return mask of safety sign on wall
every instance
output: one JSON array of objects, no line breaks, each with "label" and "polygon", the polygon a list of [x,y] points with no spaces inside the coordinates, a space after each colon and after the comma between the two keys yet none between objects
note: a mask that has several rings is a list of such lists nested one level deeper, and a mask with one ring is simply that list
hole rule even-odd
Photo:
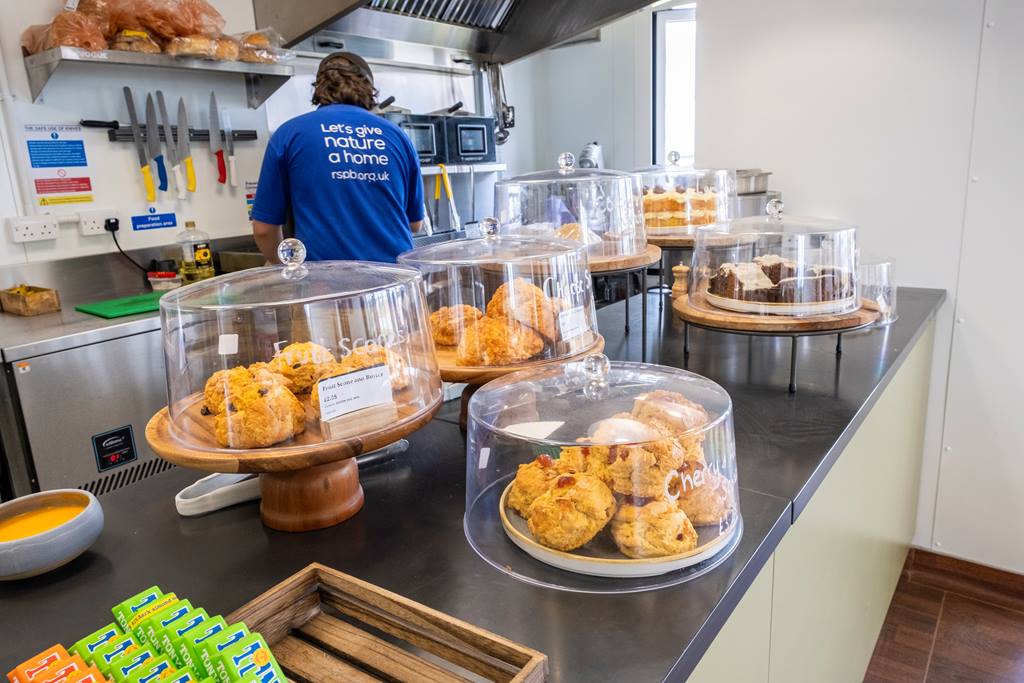
[{"label": "safety sign on wall", "polygon": [[81,126],[58,124],[27,124],[24,128],[30,166],[30,177],[38,206],[50,206],[68,204],[89,203],[94,201],[92,184],[88,169],[88,162]]}]

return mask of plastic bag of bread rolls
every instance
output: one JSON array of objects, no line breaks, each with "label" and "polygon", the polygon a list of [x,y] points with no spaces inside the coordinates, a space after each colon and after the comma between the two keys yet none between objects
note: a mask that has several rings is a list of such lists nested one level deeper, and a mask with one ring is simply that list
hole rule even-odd
[{"label": "plastic bag of bread rolls", "polygon": [[275,63],[285,61],[294,57],[294,52],[280,48],[283,41],[282,37],[273,28],[261,29],[263,30],[242,33],[236,36],[240,45],[239,59],[244,62],[259,63]]},{"label": "plastic bag of bread rolls", "polygon": [[105,38],[109,41],[113,41],[119,32],[125,30],[144,30],[137,16],[137,10],[140,3],[130,0],[78,0],[77,12],[95,17],[100,23]]},{"label": "plastic bag of bread rolls", "polygon": [[154,41],[148,32],[144,30],[134,29],[125,29],[118,32],[114,37],[110,43],[110,49],[115,50],[156,54],[162,51],[160,45]]},{"label": "plastic bag of bread rolls", "polygon": [[103,25],[96,17],[75,11],[63,11],[56,15],[50,24],[29,26],[22,34],[21,43],[24,51],[28,54],[32,54],[59,46],[75,47],[90,51],[98,51],[107,49],[107,42],[103,34]]},{"label": "plastic bag of bread rolls", "polygon": [[[169,40],[180,37],[192,38],[198,36],[217,37],[223,32],[225,21],[218,11],[205,0],[144,0],[135,3],[139,23],[158,39]],[[211,46],[211,53],[216,49]]]}]

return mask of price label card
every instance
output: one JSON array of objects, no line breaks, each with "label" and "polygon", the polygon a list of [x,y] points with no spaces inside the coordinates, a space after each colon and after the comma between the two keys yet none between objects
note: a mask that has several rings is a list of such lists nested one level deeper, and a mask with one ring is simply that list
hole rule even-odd
[{"label": "price label card", "polygon": [[390,371],[385,363],[341,375],[320,380],[318,384],[319,402],[322,421],[329,421],[346,414],[375,406],[393,404]]},{"label": "price label card", "polygon": [[583,306],[579,306],[559,312],[559,328],[561,333],[562,339],[567,341],[572,340],[582,335],[590,330],[585,310]]}]

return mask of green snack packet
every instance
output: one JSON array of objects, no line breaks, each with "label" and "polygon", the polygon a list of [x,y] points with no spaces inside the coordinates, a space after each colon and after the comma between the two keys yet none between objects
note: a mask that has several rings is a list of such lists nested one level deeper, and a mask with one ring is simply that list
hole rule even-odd
[{"label": "green snack packet", "polygon": [[145,664],[147,660],[153,659],[157,656],[153,647],[147,645],[139,648],[128,654],[123,655],[111,662],[110,675],[117,683],[126,683],[129,677],[140,667]]},{"label": "green snack packet", "polygon": [[207,671],[200,656],[200,651],[204,643],[229,628],[223,617],[217,616],[209,619],[192,630],[184,634],[177,642],[175,646],[179,657],[178,661],[182,667],[189,667],[200,677],[212,676],[212,672]]},{"label": "green snack packet", "polygon": [[195,673],[192,669],[186,667],[179,669],[174,673],[167,677],[162,679],[161,683],[213,683],[212,679],[208,678],[202,678]]},{"label": "green snack packet", "polygon": [[76,642],[70,649],[73,652],[79,654],[87,664],[92,664],[94,652],[112,639],[122,634],[121,629],[114,623],[110,623],[97,630]]},{"label": "green snack packet", "polygon": [[229,626],[223,631],[206,640],[199,648],[199,655],[206,675],[213,677],[217,683],[231,683],[227,680],[221,681],[216,672],[215,663],[219,659],[220,654],[250,634],[244,623],[238,623]]},{"label": "green snack packet", "polygon": [[144,644],[152,644],[158,647],[157,632],[194,609],[188,600],[178,600],[159,612],[152,615],[142,622],[137,630],[140,641]]},{"label": "green snack packet", "polygon": [[286,683],[285,677],[262,636],[256,632],[239,641],[221,653],[220,658],[215,665],[219,678],[226,678],[233,683],[237,683],[253,677],[260,683]]},{"label": "green snack packet", "polygon": [[199,608],[191,611],[157,631],[157,643],[163,653],[169,656],[176,665],[180,667],[177,650],[174,645],[175,641],[183,635],[208,619],[205,609]]},{"label": "green snack packet", "polygon": [[110,677],[111,664],[116,660],[139,649],[140,645],[134,636],[129,633],[111,639],[94,651],[92,662],[106,678]]},{"label": "green snack packet", "polygon": [[177,669],[166,655],[158,655],[158,656],[148,659],[140,666],[132,672],[126,683],[158,683],[176,673]]},{"label": "green snack packet", "polygon": [[134,616],[137,612],[146,608],[163,596],[163,593],[159,587],[154,586],[131,597],[112,608],[112,612],[122,631],[126,633],[131,630],[128,626],[129,619]]}]

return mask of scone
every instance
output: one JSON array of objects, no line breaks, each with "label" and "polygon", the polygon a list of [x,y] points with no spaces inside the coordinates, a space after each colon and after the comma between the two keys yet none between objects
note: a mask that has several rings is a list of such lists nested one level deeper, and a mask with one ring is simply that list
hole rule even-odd
[{"label": "scone", "polygon": [[728,479],[698,463],[688,462],[679,471],[681,479],[680,493],[678,503],[694,525],[701,526],[719,524],[727,518],[732,509],[732,488]]},{"label": "scone", "polygon": [[462,336],[464,329],[484,315],[478,308],[468,305],[444,306],[430,314],[429,321],[433,338],[436,344],[444,346],[457,346]]},{"label": "scone", "polygon": [[708,415],[705,409],[700,405],[686,398],[680,393],[661,390],[656,390],[636,396],[632,412],[634,417],[645,422],[651,421],[661,423],[680,432],[688,432],[698,428],[707,423]]},{"label": "scone", "polygon": [[528,463],[519,465],[516,476],[510,489],[507,500],[507,504],[525,518],[528,517],[528,510],[533,501],[545,492],[560,474],[569,473],[574,471],[572,467],[568,467],[560,460],[554,460],[549,455],[543,454]]},{"label": "scone", "polygon": [[[411,379],[405,362],[400,356],[377,344],[368,344],[355,348],[337,363],[345,368],[346,373],[386,363],[388,367],[392,389],[397,391],[408,387]],[[322,374],[317,379],[324,378]]]},{"label": "scone", "polygon": [[616,493],[637,498],[668,498],[678,486],[678,470],[685,462],[685,453],[675,439],[662,439],[645,444],[614,447],[614,460],[608,465],[612,480],[612,488]]},{"label": "scone", "polygon": [[456,353],[456,363],[461,366],[503,366],[525,361],[539,354],[544,349],[544,342],[534,330],[513,320],[498,319],[484,316],[466,328],[463,336],[458,345]]},{"label": "scone", "polygon": [[215,416],[215,435],[221,446],[246,449],[267,447],[291,438],[304,430],[305,410],[298,400],[281,382],[265,388],[254,383],[239,393],[232,393],[225,402],[225,410]]},{"label": "scone", "polygon": [[262,386],[268,386],[275,383],[283,382],[283,378],[270,372],[266,367],[266,363],[256,363],[247,368],[240,366],[231,369],[218,371],[212,374],[205,384],[204,391],[204,401],[202,411],[204,415],[215,415],[225,411],[225,400],[229,395],[242,393],[249,385],[256,383]]},{"label": "scone", "polygon": [[659,500],[642,505],[624,504],[620,506],[611,522],[611,535],[621,552],[631,558],[640,559],[679,554],[692,550],[697,547],[698,535],[686,514],[676,503]]},{"label": "scone", "polygon": [[519,277],[503,284],[497,289],[487,305],[487,316],[491,318],[515,320],[531,328],[550,341],[557,340],[557,324],[559,308],[541,289]]},{"label": "scone", "polygon": [[616,447],[602,446],[582,445],[580,446],[566,446],[561,448],[559,461],[564,467],[595,476],[611,488],[613,480],[609,465],[614,457],[611,452]]},{"label": "scone", "polygon": [[541,544],[557,550],[571,551],[589,542],[612,519],[616,506],[615,499],[608,487],[596,477],[587,474],[569,473],[558,476],[550,487],[532,502],[528,509],[527,521],[530,531]]},{"label": "scone", "polygon": [[600,421],[594,425],[594,429],[590,439],[593,443],[606,444],[618,444],[641,443],[656,440],[667,435],[663,431],[638,420],[628,413],[620,413]]},{"label": "scone", "polygon": [[301,342],[290,344],[280,351],[268,364],[267,369],[284,377],[288,387],[294,394],[309,392],[320,373],[319,365],[337,360],[332,353],[324,347],[312,342]]}]

